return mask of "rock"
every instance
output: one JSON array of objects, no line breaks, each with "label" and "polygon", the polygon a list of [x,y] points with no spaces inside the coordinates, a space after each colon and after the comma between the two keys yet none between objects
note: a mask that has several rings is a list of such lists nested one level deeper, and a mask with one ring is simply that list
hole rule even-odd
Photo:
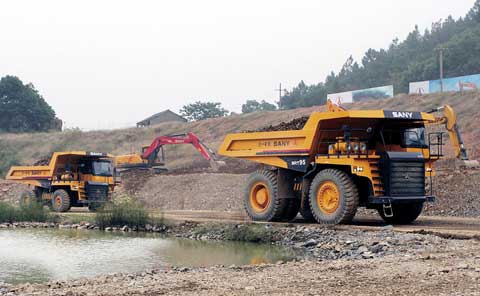
[{"label": "rock", "polygon": [[317,245],[317,241],[314,239],[310,239],[304,243],[303,246],[308,248],[309,247],[313,247],[313,246]]},{"label": "rock", "polygon": [[471,267],[467,264],[463,263],[459,265],[458,264],[457,269],[468,269]]},{"label": "rock", "polygon": [[362,258],[367,259],[373,258],[374,256],[375,255],[371,252],[367,251],[367,252],[362,253]]},{"label": "rock", "polygon": [[106,226],[105,231],[112,231],[113,230],[112,227],[107,227]]},{"label": "rock", "polygon": [[149,232],[152,231],[153,228],[152,225],[148,224],[145,225],[145,230]]},{"label": "rock", "polygon": [[247,291],[254,291],[255,289],[255,287],[253,286],[246,286],[245,289]]}]

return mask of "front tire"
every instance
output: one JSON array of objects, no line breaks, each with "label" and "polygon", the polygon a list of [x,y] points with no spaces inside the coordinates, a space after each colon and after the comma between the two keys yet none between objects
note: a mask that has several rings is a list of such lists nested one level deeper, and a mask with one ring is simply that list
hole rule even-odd
[{"label": "front tire", "polygon": [[25,206],[38,202],[38,199],[36,197],[35,193],[32,191],[23,191],[20,196],[20,200],[19,201],[21,206]]},{"label": "front tire", "polygon": [[310,187],[309,202],[312,213],[318,223],[325,224],[334,224],[347,223],[351,222],[356,213],[359,202],[359,196],[357,187],[351,177],[345,172],[335,169],[326,169],[319,172],[313,180]]},{"label": "front tire", "polygon": [[70,203],[71,201],[68,192],[62,189],[58,189],[52,194],[51,205],[52,210],[56,212],[67,212],[70,208]]},{"label": "front tire", "polygon": [[386,223],[391,224],[395,224],[400,225],[405,224],[409,224],[416,220],[420,215],[423,209],[423,203],[402,203],[398,204],[392,204],[393,217],[386,217],[384,213],[383,208],[379,208],[378,211],[379,214]]},{"label": "front tire", "polygon": [[253,173],[248,177],[244,194],[244,205],[247,215],[254,221],[281,221],[289,203],[287,199],[280,199],[278,195],[278,186],[277,175],[275,171],[265,170],[260,170]]}]

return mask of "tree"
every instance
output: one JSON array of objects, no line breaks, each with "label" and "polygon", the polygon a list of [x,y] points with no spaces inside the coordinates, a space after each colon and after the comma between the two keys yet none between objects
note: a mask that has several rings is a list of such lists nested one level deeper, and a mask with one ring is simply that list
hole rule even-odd
[{"label": "tree", "polygon": [[287,109],[325,104],[327,94],[393,84],[396,93],[406,93],[409,89],[409,82],[438,79],[438,55],[436,49],[441,48],[448,48],[445,52],[445,77],[452,77],[480,73],[480,58],[479,54],[480,48],[480,0],[476,0],[474,5],[465,17],[456,20],[450,16],[433,23],[429,30],[425,30],[422,35],[417,25],[402,42],[396,37],[386,49],[368,49],[358,64],[351,55],[336,75],[333,71],[326,77],[325,81],[311,85],[307,85],[302,81],[289,92],[282,96],[279,104],[282,109]]},{"label": "tree", "polygon": [[0,131],[13,132],[24,132],[47,131],[56,128],[56,119],[54,110],[52,108],[37,91],[32,84],[24,84],[18,77],[12,76],[5,76],[0,81]]},{"label": "tree", "polygon": [[206,102],[196,101],[195,103],[189,104],[182,107],[180,111],[181,115],[190,121],[196,121],[211,118],[223,117],[227,115],[228,111],[222,107],[220,102]]},{"label": "tree", "polygon": [[259,102],[255,100],[247,100],[245,104],[242,104],[242,113],[250,113],[258,111],[273,111],[277,109],[276,105],[269,103],[264,100],[260,102]]}]

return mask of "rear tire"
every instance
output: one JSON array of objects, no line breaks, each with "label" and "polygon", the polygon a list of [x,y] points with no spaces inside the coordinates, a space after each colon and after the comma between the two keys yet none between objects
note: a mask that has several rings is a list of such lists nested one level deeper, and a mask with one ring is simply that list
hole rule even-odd
[{"label": "rear tire", "polygon": [[311,181],[310,180],[304,182],[304,186],[305,186],[302,191],[302,194],[299,211],[305,222],[316,222],[315,217],[314,217],[310,207],[309,200],[309,194]]},{"label": "rear tire", "polygon": [[62,189],[58,189],[52,194],[51,205],[52,210],[56,212],[67,212],[70,208],[70,197],[67,191],[66,191]]},{"label": "rear tire", "polygon": [[38,200],[35,193],[32,191],[23,191],[20,196],[20,205],[23,206],[29,205],[29,204],[38,202]]},{"label": "rear tire", "polygon": [[259,170],[249,175],[247,179],[244,195],[244,205],[247,215],[254,221],[280,221],[289,204],[288,199],[280,199],[278,196],[278,186],[277,175],[275,171],[265,170]]},{"label": "rear tire", "polygon": [[96,212],[103,208],[103,203],[95,202],[91,203],[89,203],[88,206],[88,210],[91,212]]},{"label": "rear tire", "polygon": [[295,219],[299,212],[300,204],[300,199],[295,198],[292,198],[288,199],[288,204],[282,217],[281,220],[286,222],[291,221]]},{"label": "rear tire", "polygon": [[393,204],[392,207],[393,213],[393,217],[386,217],[383,211],[383,208],[379,208],[378,211],[379,214],[386,223],[391,224],[395,224],[399,225],[404,224],[409,224],[416,220],[420,215],[423,209],[423,203],[401,203],[399,204]]},{"label": "rear tire", "polygon": [[356,213],[359,202],[359,196],[357,188],[351,177],[345,172],[335,169],[326,169],[319,172],[313,180],[310,187],[309,202],[312,213],[318,223],[325,224],[338,224],[351,222]]}]

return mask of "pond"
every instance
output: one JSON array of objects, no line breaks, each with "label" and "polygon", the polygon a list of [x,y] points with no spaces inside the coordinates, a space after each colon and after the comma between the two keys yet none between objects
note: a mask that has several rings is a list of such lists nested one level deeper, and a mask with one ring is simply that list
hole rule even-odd
[{"label": "pond", "polygon": [[294,257],[291,252],[283,248],[266,244],[258,244],[234,242],[210,242],[171,238],[147,233],[115,233],[99,231],[60,229],[14,229],[9,230],[0,230],[0,281],[13,284],[27,282],[32,283],[53,280],[63,280],[84,277],[91,277],[102,274],[123,273],[130,273],[170,266],[199,267],[206,267],[216,265],[239,265],[265,263],[273,263],[280,260],[286,261]]}]

